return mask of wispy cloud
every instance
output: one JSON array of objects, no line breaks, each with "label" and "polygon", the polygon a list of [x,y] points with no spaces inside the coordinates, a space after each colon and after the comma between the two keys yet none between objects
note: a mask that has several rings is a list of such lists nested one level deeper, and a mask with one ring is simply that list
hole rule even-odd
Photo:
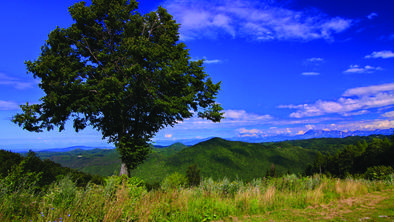
[{"label": "wispy cloud", "polygon": [[333,40],[333,35],[344,31],[352,25],[353,21],[349,19],[338,17],[330,17],[321,12],[303,11],[298,11],[274,5],[275,1],[267,2],[246,0],[244,1],[223,1],[193,0],[187,1],[179,0],[165,2],[165,6],[169,11],[181,25],[181,35],[184,40],[206,37],[211,38],[215,38],[223,34],[234,38],[243,37],[259,40],[267,40],[278,39],[285,40],[294,39],[302,40],[325,39]]},{"label": "wispy cloud", "polygon": [[308,76],[313,76],[320,75],[320,73],[318,72],[303,72],[300,74]]},{"label": "wispy cloud", "polygon": [[273,117],[270,115],[260,115],[246,112],[245,110],[226,110],[224,116],[226,118],[225,121],[232,121],[230,122],[239,121],[252,121],[250,122],[264,121],[271,120]]},{"label": "wispy cloud", "polygon": [[258,129],[251,129],[241,128],[236,130],[238,134],[239,137],[260,137],[265,134],[262,130]]},{"label": "wispy cloud", "polygon": [[394,111],[389,111],[391,112],[387,112],[381,115],[384,117],[393,118],[394,118]]},{"label": "wispy cloud", "polygon": [[366,17],[371,20],[376,17],[378,16],[378,14],[374,12],[371,13]]},{"label": "wispy cloud", "polygon": [[394,58],[394,53],[392,51],[388,50],[384,50],[382,51],[375,51],[370,54],[371,55],[366,55],[365,58],[381,58],[385,59],[390,58]]},{"label": "wispy cloud", "polygon": [[23,81],[13,77],[11,77],[5,74],[1,73],[0,74],[0,85],[6,85],[14,87],[15,89],[22,90],[29,88],[32,88],[34,84],[33,82],[29,82]]},{"label": "wispy cloud", "polygon": [[6,101],[0,100],[0,110],[17,110],[19,109],[19,105],[16,103],[12,101]]},{"label": "wispy cloud", "polygon": [[314,57],[310,58],[306,59],[306,60],[308,63],[319,64],[325,61],[323,60],[325,59],[318,57]]},{"label": "wispy cloud", "polygon": [[382,93],[389,93],[394,91],[394,83],[386,83],[388,84],[375,85],[363,87],[359,87],[346,90],[343,95],[344,96],[348,97],[355,96],[365,96],[377,94]]},{"label": "wispy cloud", "polygon": [[339,114],[343,116],[360,115],[365,114],[368,109],[375,108],[379,108],[387,106],[394,105],[394,83],[378,85],[371,86],[355,88],[347,90],[340,98],[335,101],[329,101],[319,100],[314,103],[310,104],[292,105],[283,105],[278,107],[281,108],[297,109],[297,111],[290,114],[290,117],[298,118],[327,115],[328,114]]},{"label": "wispy cloud", "polygon": [[217,59],[213,59],[215,60],[204,60],[205,65],[206,64],[210,64],[221,63],[221,60]]},{"label": "wispy cloud", "polygon": [[[208,58],[204,56],[202,59],[204,60],[204,64],[213,64],[220,63],[223,61],[219,59],[206,59]],[[200,59],[202,58],[195,57],[195,58],[190,59],[193,61],[201,60]]]},{"label": "wispy cloud", "polygon": [[362,67],[358,65],[351,65],[348,69],[343,72],[346,73],[372,73],[376,71],[380,71],[384,69],[380,67],[375,67],[368,65]]}]

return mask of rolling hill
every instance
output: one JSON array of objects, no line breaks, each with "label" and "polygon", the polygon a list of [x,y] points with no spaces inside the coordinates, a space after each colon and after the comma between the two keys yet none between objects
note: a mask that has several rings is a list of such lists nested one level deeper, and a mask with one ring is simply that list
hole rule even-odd
[{"label": "rolling hill", "polygon": [[286,173],[289,171],[293,173],[302,173],[308,163],[313,161],[317,152],[312,150],[296,147],[284,142],[274,143],[267,145],[256,143],[252,143],[229,141],[219,138],[214,138],[209,140],[184,149],[172,155],[166,157],[159,155],[154,155],[136,169],[131,172],[131,176],[137,176],[142,178],[148,182],[156,182],[160,181],[167,175],[173,172],[177,172],[184,173],[189,165],[196,164],[201,171],[202,177],[211,177],[215,179],[226,177],[232,180],[238,178],[245,180],[250,180],[257,177],[264,177],[267,170],[274,163],[278,172]]},{"label": "rolling hill", "polygon": [[[193,146],[188,146],[178,143],[172,145],[168,147],[154,147],[152,152],[146,161],[131,172],[131,176],[138,176],[150,183],[159,182],[168,175],[174,172],[185,173],[188,166],[194,164],[200,169],[202,177],[211,177],[215,179],[226,177],[230,179],[234,179],[239,178],[245,180],[250,180],[257,177],[264,177],[271,164],[275,164],[277,172],[282,173],[302,173],[308,164],[313,162],[317,152],[333,154],[344,149],[347,145],[367,142],[377,137],[381,138],[386,136],[380,135],[374,135],[372,136],[360,136],[341,138],[319,138],[303,140],[294,140],[279,142],[253,143],[241,142],[225,140],[220,138],[214,138],[197,144]],[[48,158],[64,166],[80,170],[87,173],[108,176],[118,172],[120,168],[120,162],[118,152],[114,149],[96,149],[88,150],[77,149],[67,152],[38,152],[37,154],[43,159]]]}]

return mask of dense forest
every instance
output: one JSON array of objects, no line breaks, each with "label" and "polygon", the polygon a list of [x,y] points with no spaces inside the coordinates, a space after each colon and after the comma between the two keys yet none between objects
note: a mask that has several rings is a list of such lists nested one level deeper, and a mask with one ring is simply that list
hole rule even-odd
[{"label": "dense forest", "polygon": [[394,135],[390,139],[386,137],[380,138],[377,137],[373,138],[367,142],[366,140],[355,142],[357,143],[345,146],[345,148],[335,153],[328,153],[324,155],[320,152],[318,152],[313,163],[308,166],[305,172],[308,175],[312,175],[317,173],[331,175],[331,176],[343,178],[350,175],[361,176],[363,173],[365,177],[372,179],[378,179],[394,172],[393,170],[394,164]]},{"label": "dense forest", "polygon": [[[175,173],[184,174],[190,166],[195,164],[203,178],[221,179],[225,177],[231,180],[238,179],[248,181],[269,176],[277,176],[294,173],[301,175],[325,174],[330,176],[343,178],[350,175],[360,176],[373,179],[378,176],[390,174],[394,165],[394,159],[393,137],[376,135],[365,137],[325,138],[265,143],[249,143],[232,141],[216,138],[189,147],[179,143],[167,147],[153,148],[149,158],[135,170],[131,172],[131,176],[139,177],[148,183],[160,183],[168,176]],[[67,152],[36,152],[30,151],[21,155],[0,149],[0,179],[10,176],[19,177],[23,175],[35,175],[38,187],[48,187],[51,183],[68,174],[76,181],[78,186],[84,186],[89,182],[102,183],[102,176],[116,175],[120,167],[119,156],[115,149],[96,149],[92,150],[75,150]]]},{"label": "dense forest", "polygon": [[[21,154],[3,150],[0,150],[0,182],[9,181],[8,185],[12,185],[16,188],[26,182],[33,182],[38,189],[46,189],[49,185],[65,176],[69,176],[76,182],[77,186],[86,186],[86,184],[90,182],[98,184],[104,183],[103,177],[96,175],[92,175],[73,169],[66,167],[62,167],[60,164],[48,159],[41,160],[34,151],[29,151],[26,155],[22,156]],[[21,181],[25,179],[30,181]]]}]

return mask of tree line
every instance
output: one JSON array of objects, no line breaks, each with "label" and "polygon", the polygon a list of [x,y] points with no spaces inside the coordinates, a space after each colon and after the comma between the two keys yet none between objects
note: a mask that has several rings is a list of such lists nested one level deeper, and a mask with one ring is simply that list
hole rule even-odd
[{"label": "tree line", "polygon": [[394,135],[389,139],[388,137],[380,138],[374,138],[368,142],[364,141],[360,142],[360,141],[353,145],[348,145],[342,150],[334,154],[327,153],[329,154],[323,155],[319,151],[313,163],[308,165],[305,171],[305,175],[312,175],[317,173],[330,175],[333,176],[343,178],[349,175],[356,175],[368,177],[371,177],[371,173],[375,177],[388,174],[393,173],[394,161]]},{"label": "tree line", "polygon": [[[14,153],[10,151],[0,150],[0,180],[16,183],[22,179],[27,177],[34,180],[37,188],[42,190],[47,188],[51,184],[69,174],[76,185],[81,187],[86,186],[89,182],[97,184],[102,184],[104,181],[103,177],[96,175],[87,174],[71,168],[63,167],[59,164],[47,159],[42,160],[31,150],[24,156],[18,153]],[[8,178],[12,176],[12,180]]]}]

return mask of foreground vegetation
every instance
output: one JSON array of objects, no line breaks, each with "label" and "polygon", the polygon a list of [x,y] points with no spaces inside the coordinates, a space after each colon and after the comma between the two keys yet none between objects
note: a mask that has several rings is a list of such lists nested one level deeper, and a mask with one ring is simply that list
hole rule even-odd
[{"label": "foreground vegetation", "polygon": [[[384,180],[376,181],[349,178],[345,179],[337,179],[319,175],[308,177],[298,177],[294,175],[287,175],[280,178],[269,178],[255,179],[247,183],[237,180],[231,182],[225,178],[216,182],[210,178],[203,179],[197,186],[188,186],[181,175],[174,174],[165,179],[159,188],[148,191],[142,180],[135,178],[128,179],[116,176],[108,177],[104,185],[96,185],[90,182],[86,187],[78,188],[71,178],[67,176],[57,182],[52,184],[48,190],[37,193],[33,190],[36,181],[27,180],[16,189],[8,190],[4,183],[8,180],[1,180],[2,191],[0,198],[0,221],[165,221],[234,221],[238,220],[257,221],[267,218],[294,220],[305,220],[305,212],[312,215],[311,219],[321,220],[326,217],[317,213],[323,205],[326,210],[350,198],[356,199],[372,193],[383,197],[379,200],[387,202],[386,208],[382,208],[378,213],[386,219],[390,220],[394,219],[394,174],[387,176]],[[351,201],[350,206],[354,208],[359,207],[362,202]],[[374,211],[372,207],[368,212],[369,218]],[[364,215],[355,215],[357,220]]]},{"label": "foreground vegetation", "polygon": [[[356,141],[352,144],[338,143],[336,152],[324,152],[318,140],[314,140],[315,145],[307,148],[291,146],[298,141],[260,144],[252,144],[226,141],[217,138],[189,148],[179,144],[169,148],[155,150],[146,164],[136,171],[145,172],[145,177],[126,177],[110,176],[105,178],[82,173],[59,165],[48,159],[42,160],[32,151],[25,156],[0,150],[0,221],[197,221],[256,221],[273,220],[277,221],[334,220],[356,221],[370,219],[378,221],[394,221],[394,175],[393,164],[394,138],[367,137],[371,140]],[[310,164],[303,173],[294,174],[283,171],[283,166],[295,167],[304,156],[304,165]],[[148,181],[144,178],[151,178],[158,172],[163,174],[158,182]],[[305,150],[315,155],[315,161],[309,160],[305,155]],[[147,166],[156,166],[157,171],[149,172]],[[84,154],[76,153],[82,158],[90,159]],[[101,151],[95,149],[96,155],[102,155]],[[189,162],[196,163],[183,169]],[[171,166],[178,169],[170,171]],[[206,165],[201,165],[201,161],[205,161]],[[260,159],[255,157],[266,156]],[[232,168],[234,172],[229,173]]]}]

